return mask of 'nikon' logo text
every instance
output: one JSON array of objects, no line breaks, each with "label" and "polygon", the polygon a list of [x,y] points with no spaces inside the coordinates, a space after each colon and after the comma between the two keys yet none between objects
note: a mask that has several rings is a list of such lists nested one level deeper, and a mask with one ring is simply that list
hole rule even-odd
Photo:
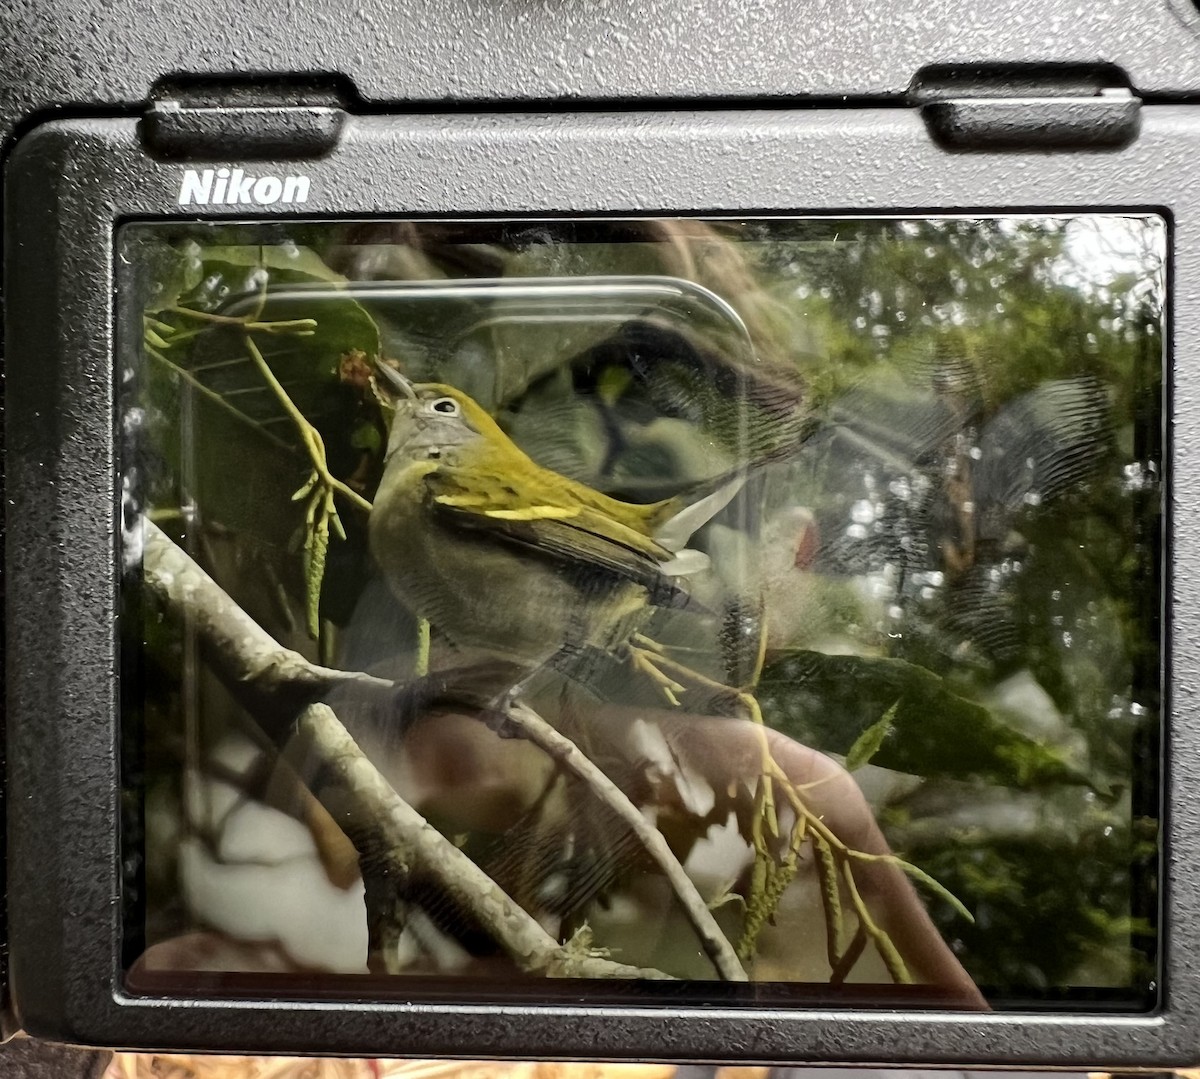
[{"label": "'nikon' logo text", "polygon": [[310,182],[308,177],[300,175],[279,176],[269,175],[259,176],[247,175],[242,168],[222,169],[186,170],[183,175],[178,198],[179,205],[263,205],[304,203],[308,197]]}]

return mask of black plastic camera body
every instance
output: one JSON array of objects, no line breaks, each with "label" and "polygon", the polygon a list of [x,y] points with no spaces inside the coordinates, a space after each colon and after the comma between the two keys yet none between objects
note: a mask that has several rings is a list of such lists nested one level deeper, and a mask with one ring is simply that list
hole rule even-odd
[{"label": "black plastic camera body", "polygon": [[[1194,704],[1200,688],[1200,590],[1192,582],[1200,543],[1200,11],[1185,0],[1115,3],[920,7],[844,0],[822,12],[794,2],[542,5],[364,4],[344,8],[80,3],[44,10],[25,5],[0,10],[0,137],[3,149],[5,747],[7,1030],[83,1045],[375,1055],[1134,1069],[1193,1065],[1200,1056],[1200,736]],[[199,973],[184,987],[128,979],[142,916],[141,793],[129,785],[144,748],[129,748],[129,680],[142,677],[122,630],[129,540],[128,325],[162,314],[133,297],[130,234],[160,226],[173,242],[224,225],[222,244],[283,245],[290,229],[415,221],[461,252],[510,234],[487,223],[530,223],[557,244],[627,221],[779,222],[1072,220],[1090,215],[1152,219],[1165,241],[1155,357],[1161,506],[1136,525],[1157,553],[1141,577],[1143,625],[1153,646],[1134,676],[1154,690],[1162,719],[1141,733],[1129,813],[1154,823],[1134,889],[1146,967],[1137,1008],[1044,986],[987,1011],[904,997],[878,1007],[862,996],[719,993],[694,978],[677,993],[642,984],[472,982],[462,991],[413,979],[386,993],[375,983],[249,982],[232,989]],[[1103,805],[1117,804],[1123,790],[1093,785]],[[365,287],[352,298],[369,309],[379,298]]]}]

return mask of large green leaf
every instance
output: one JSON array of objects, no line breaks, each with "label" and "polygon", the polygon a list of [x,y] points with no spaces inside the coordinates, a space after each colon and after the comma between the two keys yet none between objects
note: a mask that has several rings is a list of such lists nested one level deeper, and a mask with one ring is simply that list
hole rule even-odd
[{"label": "large green leaf", "polygon": [[[288,334],[257,334],[255,340],[269,365],[299,410],[332,441],[331,453],[351,448],[341,446],[360,394],[339,382],[339,360],[355,349],[374,357],[380,351],[377,325],[364,308],[345,292],[343,279],[331,272],[311,250],[298,248],[216,247],[203,250],[203,280],[194,291],[181,297],[181,305],[240,317],[257,309],[259,293],[266,282],[266,300],[259,317],[263,321],[315,318],[315,331],[304,337]],[[202,329],[181,356],[172,355],[197,379],[252,420],[288,442],[298,442],[293,422],[248,357],[241,329],[214,326]],[[172,324],[192,330],[205,325],[176,313]]]},{"label": "large green leaf", "polygon": [[921,667],[897,659],[796,651],[768,666],[757,692],[766,719],[773,726],[815,747],[846,755],[870,733],[880,731],[880,715],[890,716],[890,731],[884,729],[871,760],[874,764],[927,777],[977,778],[1000,784],[1022,786],[1046,782],[1089,783],[1088,779],[1057,751],[1010,727],[988,709],[956,693],[943,679]]}]

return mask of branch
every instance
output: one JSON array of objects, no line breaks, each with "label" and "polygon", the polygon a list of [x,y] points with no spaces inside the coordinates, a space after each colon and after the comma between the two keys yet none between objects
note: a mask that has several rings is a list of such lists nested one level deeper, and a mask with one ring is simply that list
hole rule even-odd
[{"label": "branch", "polygon": [[657,828],[650,824],[618,786],[572,742],[525,705],[515,702],[505,712],[504,726],[515,730],[578,778],[632,831],[667,879],[720,976],[726,981],[747,981],[748,977],[734,950],[716,922],[711,912]]},{"label": "branch", "polygon": [[482,871],[398,795],[365,756],[328,705],[314,704],[305,709],[298,722],[298,733],[320,765],[312,784],[313,792],[355,844],[363,860],[377,863],[382,857],[388,871],[381,875],[395,882],[397,893],[404,894],[408,879],[417,873],[434,881],[455,906],[468,910],[523,971],[581,977],[654,977],[654,973],[590,956],[572,957]]},{"label": "branch", "polygon": [[291,724],[301,708],[341,685],[380,696],[395,692],[391,683],[368,675],[317,666],[296,651],[282,647],[251,618],[195,562],[148,518],[143,519],[143,575],[148,591],[189,622],[208,664],[255,718],[273,743],[282,744],[291,732]]},{"label": "branch", "polygon": [[[146,579],[177,607],[185,604],[210,662],[224,680],[244,690],[252,686],[248,707],[259,717],[268,711],[277,712],[279,700],[290,702],[287,723],[296,710],[340,685],[390,697],[396,688],[390,682],[364,674],[319,667],[293,651],[281,647],[206,575],[189,557],[154,526],[147,521]],[[504,723],[575,775],[629,828],[665,876],[721,978],[731,981],[746,981],[748,976],[708,907],[661,834],[643,816],[623,792],[586,755],[527,706],[514,703],[505,714]],[[490,700],[460,687],[457,696],[486,711]],[[259,722],[277,742],[284,732],[273,731],[261,717]],[[208,583],[202,594],[196,593],[198,576]],[[154,565],[162,571],[151,579],[151,551]]]},{"label": "branch", "polygon": [[[664,978],[661,972],[615,963],[599,957],[576,954],[553,940],[540,925],[394,791],[369,761],[327,704],[302,704],[298,726],[319,766],[311,792],[348,833],[363,862],[379,866],[401,891],[414,873],[436,882],[486,930],[521,970],[528,973],[591,978]],[[318,667],[272,639],[184,552],[150,521],[144,519],[143,575],[146,588],[190,624],[218,676],[237,697],[255,702],[278,695],[295,701],[349,681],[370,688],[391,687],[380,679]],[[274,700],[262,728],[278,746],[294,733],[291,723],[279,723],[282,702]]]}]

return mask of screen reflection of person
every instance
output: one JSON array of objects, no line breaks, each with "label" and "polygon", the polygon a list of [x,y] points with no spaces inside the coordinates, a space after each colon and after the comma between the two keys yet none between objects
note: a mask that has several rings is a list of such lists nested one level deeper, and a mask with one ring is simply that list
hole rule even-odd
[{"label": "screen reflection of person", "polygon": [[[639,853],[636,843],[609,820],[592,793],[566,783],[542,751],[519,739],[499,737],[474,715],[447,709],[427,713],[408,730],[400,746],[371,743],[371,734],[359,734],[364,748],[400,793],[448,834],[495,835],[476,847],[482,864],[503,886],[562,938],[585,926],[590,946],[607,949],[616,960],[660,969],[676,977],[712,980],[715,974],[665,880]],[[605,704],[601,736],[593,712],[584,740],[588,752],[661,831],[734,944],[741,933],[754,853],[748,838],[755,810],[752,793],[761,772],[764,729],[749,720],[699,715],[685,711]],[[893,861],[853,859],[853,880],[875,926],[889,938],[913,982],[928,988],[931,1000],[957,1007],[985,1007],[983,997],[937,929],[908,877]],[[759,935],[747,969],[752,980],[828,985],[832,975],[826,919],[811,843],[801,847],[797,874]],[[891,853],[866,797],[849,771],[826,755],[767,728],[765,732],[771,756],[811,811],[848,848],[871,856]],[[879,985],[879,1003],[905,1000],[877,949],[869,941],[844,977],[847,982]],[[839,949],[843,953],[860,928],[845,882],[838,888],[844,923]],[[786,834],[792,821],[785,805],[780,808],[780,831]],[[854,999],[869,1003],[872,995],[857,991]]]},{"label": "screen reflection of person", "polygon": [[[674,977],[712,981],[717,977],[666,881],[611,821],[592,793],[567,786],[546,753],[520,738],[502,737],[470,711],[434,707],[414,721],[399,740],[368,724],[355,732],[362,748],[400,796],[471,854],[552,933],[564,940],[584,929],[587,947],[606,950],[614,960],[658,969]],[[155,988],[160,977],[201,971],[295,973],[355,973],[379,968],[369,961],[357,850],[300,781],[306,762],[286,753],[255,802],[213,777],[194,776],[196,801],[227,805],[218,846],[185,841],[179,851],[184,903],[192,924],[207,927],[153,943],[127,976],[131,987]],[[591,737],[588,748],[664,836],[733,943],[740,939],[744,906],[733,894],[746,892],[755,856],[746,836],[755,812],[750,793],[762,769],[762,728],[746,720],[667,709],[605,705],[604,738]],[[899,986],[870,942],[846,974],[854,1005],[930,1004],[962,1008],[986,1008],[982,996],[936,928],[910,880],[894,862],[855,860],[854,881],[875,926],[889,938],[915,986]],[[810,845],[801,849],[798,871],[758,938],[746,971],[753,981],[806,985],[827,1002],[831,977],[826,917]],[[818,751],[768,729],[769,753],[815,814],[846,847],[872,856],[890,852],[860,785],[840,764]],[[519,972],[492,944],[465,930],[461,915],[433,890],[422,894],[388,968],[403,973],[510,979]],[[843,883],[843,953],[860,926]],[[254,774],[251,745],[218,749],[246,774]],[[287,863],[279,863],[279,835],[289,836]],[[236,861],[222,860],[220,851],[235,849]],[[790,827],[786,811],[780,814],[781,832]]]}]

